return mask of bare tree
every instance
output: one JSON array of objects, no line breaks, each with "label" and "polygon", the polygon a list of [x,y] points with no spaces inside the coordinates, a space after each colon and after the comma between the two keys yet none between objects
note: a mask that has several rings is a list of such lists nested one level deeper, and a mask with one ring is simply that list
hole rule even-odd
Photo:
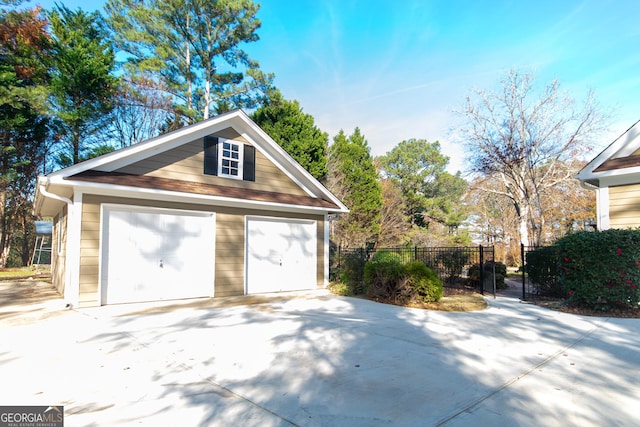
[{"label": "bare tree", "polygon": [[[459,113],[466,118],[466,122],[459,131],[459,136],[467,149],[472,172],[500,179],[503,185],[503,190],[488,187],[482,189],[490,193],[502,195],[511,201],[518,219],[518,232],[520,240],[524,245],[537,244],[545,224],[543,196],[546,190],[571,179],[574,173],[570,168],[565,168],[564,164],[589,149],[591,141],[603,131],[607,116],[601,113],[592,92],[588,93],[584,102],[579,104],[566,94],[559,91],[559,83],[555,80],[537,92],[532,74],[510,71],[501,81],[501,92],[477,90],[467,97],[465,106]],[[530,228],[538,231],[530,234]]]},{"label": "bare tree", "polygon": [[393,180],[387,179],[380,179],[381,192],[383,203],[381,211],[380,238],[379,236],[378,246],[385,247],[404,246],[409,242],[410,238],[409,233],[411,229],[411,225],[405,213],[406,209],[406,204],[401,189]]},{"label": "bare tree", "polygon": [[112,113],[113,119],[111,123],[109,136],[114,139],[119,147],[125,147],[135,144],[159,134],[171,116],[172,110],[172,104],[170,99],[163,95],[161,91],[157,90],[157,84],[144,77],[131,78],[130,76],[124,76],[118,91],[114,109]]}]

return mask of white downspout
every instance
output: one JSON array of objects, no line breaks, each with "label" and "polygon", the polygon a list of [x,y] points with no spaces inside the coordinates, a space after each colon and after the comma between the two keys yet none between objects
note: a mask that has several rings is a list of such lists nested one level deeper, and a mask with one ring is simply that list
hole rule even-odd
[{"label": "white downspout", "polygon": [[[67,204],[67,223],[65,267],[65,276],[64,299],[68,307],[77,307],[79,299],[79,271],[74,275],[71,267],[75,264],[77,269],[77,263],[71,262],[74,256],[79,256],[79,232],[74,232],[76,220],[75,209],[75,204],[71,199],[49,192],[46,188],[50,182],[47,177],[43,180],[39,179],[39,191],[45,197],[60,201]],[[78,242],[74,246],[76,234]],[[78,250],[74,250],[77,246]]]}]

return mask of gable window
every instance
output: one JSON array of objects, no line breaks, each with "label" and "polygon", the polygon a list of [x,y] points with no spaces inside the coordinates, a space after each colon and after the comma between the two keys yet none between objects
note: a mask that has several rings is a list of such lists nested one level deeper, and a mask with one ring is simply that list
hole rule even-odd
[{"label": "gable window", "polygon": [[249,181],[255,181],[255,149],[252,145],[243,143],[239,141],[208,136],[204,138],[204,174]]},{"label": "gable window", "polygon": [[218,145],[219,154],[218,155],[219,164],[218,166],[219,176],[225,176],[235,178],[242,178],[242,152],[243,145],[229,140],[222,140]]}]

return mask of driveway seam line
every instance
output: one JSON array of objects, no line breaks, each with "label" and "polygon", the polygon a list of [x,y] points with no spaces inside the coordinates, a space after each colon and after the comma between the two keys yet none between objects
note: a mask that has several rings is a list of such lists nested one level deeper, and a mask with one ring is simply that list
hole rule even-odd
[{"label": "driveway seam line", "polygon": [[594,326],[589,330],[583,334],[575,341],[569,345],[559,350],[541,362],[526,370],[524,372],[508,381],[502,385],[484,396],[481,397],[457,412],[437,422],[433,427],[438,427],[443,426],[464,413],[468,413],[483,402],[496,395],[543,366],[558,358],[559,356],[583,341],[597,331],[602,328],[604,324],[612,318],[607,318],[600,321],[594,322]]}]

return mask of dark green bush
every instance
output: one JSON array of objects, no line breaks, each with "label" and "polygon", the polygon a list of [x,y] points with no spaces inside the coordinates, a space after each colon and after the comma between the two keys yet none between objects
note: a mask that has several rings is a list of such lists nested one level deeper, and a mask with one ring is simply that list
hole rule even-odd
[{"label": "dark green bush", "polygon": [[381,299],[385,300],[396,293],[397,285],[404,273],[403,268],[402,259],[400,255],[392,252],[380,251],[375,253],[370,262],[366,263],[364,270],[364,281],[366,293],[374,299]]},{"label": "dark green bush", "polygon": [[341,286],[334,286],[335,290],[340,289],[339,294],[344,295],[359,295],[365,293],[364,280],[364,269],[367,259],[365,251],[361,249],[357,249],[340,255],[337,266],[335,266],[336,271],[334,279],[337,279]]},{"label": "dark green bush", "polygon": [[640,301],[640,239],[640,230],[620,230],[613,229],[599,232],[581,232],[569,235],[556,242],[559,268],[558,277],[571,303],[605,311],[615,308],[637,308]]},{"label": "dark green bush", "polygon": [[422,302],[429,302],[438,301],[443,295],[443,286],[440,280],[434,271],[423,264],[423,263],[417,261],[406,264],[404,269],[405,273],[405,277],[408,282],[404,285],[408,285],[413,291],[413,295],[409,296],[413,300],[418,300]]},{"label": "dark green bush", "polygon": [[434,271],[417,261],[406,264],[402,263],[401,255],[390,252],[382,251],[376,253],[370,262],[365,265],[364,280],[368,295],[376,300],[405,305],[416,301],[426,302],[439,300],[443,294],[442,284]]}]

